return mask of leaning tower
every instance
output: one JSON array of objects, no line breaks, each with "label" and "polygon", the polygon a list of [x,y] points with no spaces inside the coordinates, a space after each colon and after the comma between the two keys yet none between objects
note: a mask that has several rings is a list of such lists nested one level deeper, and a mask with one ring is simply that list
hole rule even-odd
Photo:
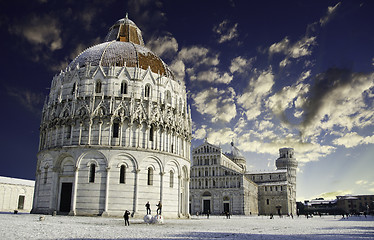
[{"label": "leaning tower", "polygon": [[171,217],[188,216],[191,128],[192,122],[189,108],[187,104],[186,89],[184,82],[176,78],[168,66],[155,54],[145,46],[141,32],[137,25],[126,16],[115,23],[110,29],[104,41],[85,50],[76,57],[68,66],[52,79],[50,93],[43,107],[40,129],[40,142],[37,165],[33,213],[50,213],[78,215],[109,215],[122,216],[125,209],[130,210],[132,214],[141,216],[145,214],[144,204],[149,200],[154,207],[161,200],[164,207],[163,215]]},{"label": "leaning tower", "polygon": [[295,214],[296,214],[296,172],[298,164],[296,159],[294,157],[294,149],[292,148],[280,148],[279,151],[280,155],[278,159],[276,160],[276,164],[277,170],[287,170],[287,180],[288,184],[287,191],[288,204],[289,212]]}]

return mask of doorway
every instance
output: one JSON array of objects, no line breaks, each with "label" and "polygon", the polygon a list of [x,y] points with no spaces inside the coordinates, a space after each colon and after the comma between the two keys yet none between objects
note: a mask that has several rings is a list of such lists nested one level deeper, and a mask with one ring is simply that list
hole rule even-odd
[{"label": "doorway", "polygon": [[224,212],[230,213],[228,212],[230,212],[229,203],[224,203]]},{"label": "doorway", "polygon": [[206,214],[208,213],[208,210],[210,214],[211,213],[210,206],[210,200],[203,200],[203,213]]},{"label": "doorway", "polygon": [[18,201],[18,208],[19,210],[23,210],[24,208],[24,204],[25,196],[21,195],[20,194]]},{"label": "doorway", "polygon": [[71,206],[72,187],[72,183],[62,183],[61,188],[60,203],[60,207],[59,211],[65,213],[66,213],[70,212]]}]

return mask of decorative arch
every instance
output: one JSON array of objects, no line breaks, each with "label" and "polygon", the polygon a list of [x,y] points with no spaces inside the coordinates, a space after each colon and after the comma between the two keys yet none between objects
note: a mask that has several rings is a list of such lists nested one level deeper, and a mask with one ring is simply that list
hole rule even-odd
[{"label": "decorative arch", "polygon": [[177,172],[176,172],[178,176],[181,175],[181,169],[180,165],[177,160],[172,159],[173,160],[169,160],[167,163],[166,161],[165,167],[168,166],[169,162],[170,164],[174,164],[176,166]]},{"label": "decorative arch", "polygon": [[[133,164],[134,168],[133,170],[135,170],[139,169],[138,163],[135,157],[128,153],[124,152],[116,155],[109,160],[108,166],[111,166],[113,162],[121,158],[122,157],[124,157],[130,160]],[[121,164],[126,164],[128,168],[129,167],[130,167],[124,160],[120,160],[118,164],[115,166],[120,167]]]},{"label": "decorative arch", "polygon": [[[149,156],[145,158],[141,161],[144,162],[145,162],[145,161],[147,158],[150,159],[156,160],[154,161],[157,163],[160,170],[160,173],[164,172],[164,167],[161,160],[158,157],[154,156]],[[157,169],[155,165],[151,164],[147,164],[149,165],[145,166],[147,170],[148,167],[146,166],[152,165],[154,168],[155,171]]]},{"label": "decorative arch", "polygon": [[[88,151],[81,154],[78,158],[76,162],[76,165],[75,165],[78,170],[80,165],[80,164],[83,158],[89,154],[93,153],[97,153],[102,156],[106,164],[105,163],[106,167],[110,166],[108,164],[108,160],[106,156],[102,153],[100,151],[92,150],[90,151]],[[95,159],[96,163],[98,162]]]}]

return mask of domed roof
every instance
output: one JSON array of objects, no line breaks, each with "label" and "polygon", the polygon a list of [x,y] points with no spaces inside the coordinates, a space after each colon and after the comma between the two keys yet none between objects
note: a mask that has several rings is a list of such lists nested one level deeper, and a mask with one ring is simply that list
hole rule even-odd
[{"label": "domed roof", "polygon": [[113,66],[117,66],[121,67],[125,66],[130,67],[138,67],[146,70],[149,66],[152,72],[174,79],[174,75],[167,65],[155,54],[147,48],[144,45],[140,29],[136,26],[134,22],[130,20],[127,17],[119,20],[109,29],[109,33],[105,39],[106,42],[98,44],[87,49],[80,54],[67,66],[74,69],[77,65],[81,68],[87,65],[108,67]]},{"label": "domed roof", "polygon": [[234,146],[234,142],[231,142],[232,149],[231,154],[232,158],[235,159],[244,159],[244,157],[238,148]]}]

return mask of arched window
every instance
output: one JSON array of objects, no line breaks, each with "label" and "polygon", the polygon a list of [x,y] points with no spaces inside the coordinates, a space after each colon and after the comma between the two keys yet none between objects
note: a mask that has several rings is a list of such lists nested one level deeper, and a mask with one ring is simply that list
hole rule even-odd
[{"label": "arched window", "polygon": [[169,184],[170,188],[173,188],[174,182],[174,173],[171,169],[170,172],[170,186]]},{"label": "arched window", "polygon": [[48,183],[47,182],[48,174],[48,167],[45,167],[44,170],[44,184]]},{"label": "arched window", "polygon": [[167,104],[171,104],[171,94],[169,90],[167,90],[166,93],[166,99],[165,99]]},{"label": "arched window", "polygon": [[126,173],[126,169],[125,165],[122,165],[120,168],[120,181],[118,182],[122,183],[125,183]]},{"label": "arched window", "polygon": [[127,82],[123,81],[121,84],[121,89],[120,90],[121,94],[127,94]]},{"label": "arched window", "polygon": [[71,131],[72,127],[71,125],[68,125],[67,129],[67,133],[66,138],[69,139],[70,139],[71,135]]},{"label": "arched window", "polygon": [[92,183],[94,183],[95,179],[95,175],[96,165],[92,163],[90,166],[89,178],[89,182]]},{"label": "arched window", "polygon": [[179,111],[182,112],[182,100],[180,97],[179,104]]},{"label": "arched window", "polygon": [[154,137],[154,128],[152,124],[149,131],[149,141],[153,141]]},{"label": "arched window", "polygon": [[267,200],[267,204],[268,206],[270,202],[268,198]]},{"label": "arched window", "polygon": [[148,83],[145,87],[145,92],[144,97],[148,98],[152,95],[150,95],[151,91],[151,87]]},{"label": "arched window", "polygon": [[148,169],[148,174],[147,185],[153,185],[153,170],[150,166]]},{"label": "arched window", "polygon": [[119,123],[118,122],[114,122],[113,125],[113,138],[118,138],[119,136]]},{"label": "arched window", "polygon": [[76,87],[76,83],[73,84],[71,95],[72,93],[72,96],[75,92]]},{"label": "arched window", "polygon": [[102,89],[102,84],[100,80],[99,79],[96,83],[95,88],[95,93],[101,93]]}]

